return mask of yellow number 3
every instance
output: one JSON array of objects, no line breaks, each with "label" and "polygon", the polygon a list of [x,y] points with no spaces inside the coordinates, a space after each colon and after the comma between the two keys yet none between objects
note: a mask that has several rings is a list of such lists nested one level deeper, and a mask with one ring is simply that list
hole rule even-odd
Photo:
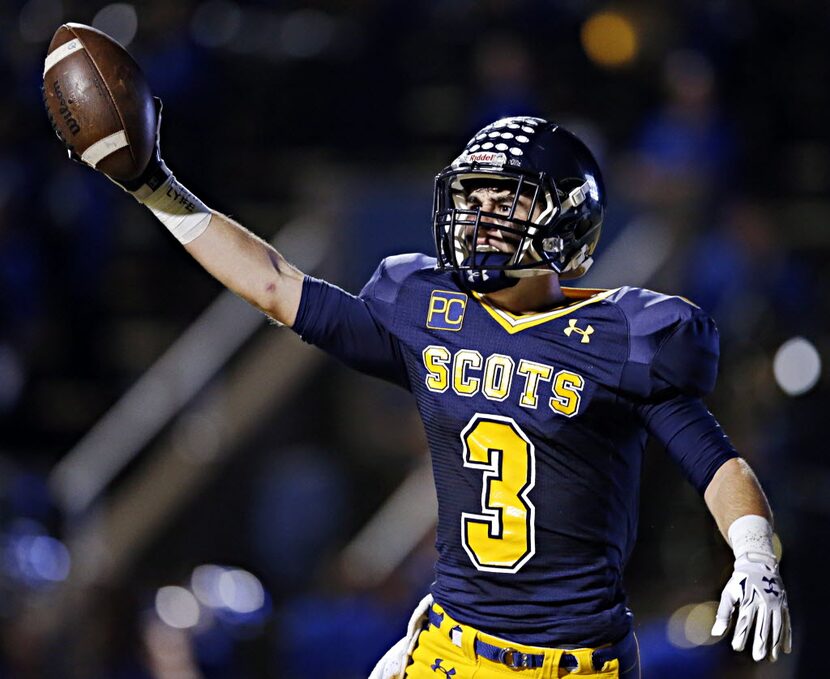
[{"label": "yellow number 3", "polygon": [[484,471],[481,501],[482,514],[462,513],[461,522],[462,544],[475,567],[482,571],[515,573],[535,554],[535,507],[527,497],[535,482],[535,450],[533,444],[513,419],[495,415],[475,414],[461,433],[464,466]]}]

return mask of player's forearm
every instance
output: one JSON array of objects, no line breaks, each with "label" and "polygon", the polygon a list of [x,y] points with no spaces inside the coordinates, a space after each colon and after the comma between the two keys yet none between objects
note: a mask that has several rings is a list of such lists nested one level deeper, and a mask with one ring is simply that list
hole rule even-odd
[{"label": "player's forearm", "polygon": [[228,288],[274,319],[286,325],[293,325],[299,305],[302,290],[303,274],[290,264],[270,245],[231,219],[212,210],[177,180],[157,154],[134,186],[121,185],[152,212],[155,216],[205,269]]},{"label": "player's forearm", "polygon": [[756,477],[747,463],[742,458],[733,458],[724,463],[714,476],[704,495],[709,508],[732,550],[735,558],[732,575],[722,592],[711,634],[716,637],[724,635],[735,618],[732,648],[741,652],[750,642],[753,660],[760,661],[767,657],[774,662],[781,651],[788,654],[791,650],[791,633],[786,595],[779,574],[778,560],[775,553],[771,513],[765,496]]},{"label": "player's forearm", "polygon": [[287,262],[281,254],[265,241],[224,215],[213,212],[208,228],[198,237],[183,246],[210,274],[235,293],[279,322],[289,326],[294,324],[302,290],[303,273]]},{"label": "player's forearm", "polygon": [[733,458],[721,465],[704,492],[704,499],[724,538],[728,540],[728,529],[736,519],[748,515],[762,516],[772,522],[772,514],[765,495],[756,476],[746,461],[741,458]]}]

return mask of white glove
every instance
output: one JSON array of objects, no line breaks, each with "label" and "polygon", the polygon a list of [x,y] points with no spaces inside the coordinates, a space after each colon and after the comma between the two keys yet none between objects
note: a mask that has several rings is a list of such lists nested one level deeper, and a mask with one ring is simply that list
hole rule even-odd
[{"label": "white glove", "polygon": [[402,671],[405,667],[408,660],[408,656],[406,652],[408,647],[408,641],[407,637],[403,637],[390,648],[378,662],[369,677],[369,679],[396,679],[402,676]]},{"label": "white glove", "polygon": [[772,548],[772,529],[767,520],[762,517],[751,515],[737,519],[729,528],[729,538],[736,556],[733,574],[723,591],[711,635],[720,636],[727,632],[736,604],[738,612],[732,646],[735,651],[744,651],[751,626],[755,623],[755,632],[752,653],[754,661],[764,660],[768,653],[772,662],[778,659],[779,649],[788,654],[791,650],[791,630],[787,599],[778,571],[778,563]]},{"label": "white glove", "polygon": [[392,646],[376,664],[368,679],[402,679],[410,657],[415,647],[419,635],[427,618],[429,608],[433,602],[432,596],[428,595],[421,600],[413,613],[408,624],[406,635]]}]

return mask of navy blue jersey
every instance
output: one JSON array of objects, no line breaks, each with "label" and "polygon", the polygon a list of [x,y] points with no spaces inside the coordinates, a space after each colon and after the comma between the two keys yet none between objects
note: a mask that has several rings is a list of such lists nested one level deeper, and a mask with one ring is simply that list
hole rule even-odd
[{"label": "navy blue jersey", "polygon": [[543,312],[514,316],[457,285],[451,274],[434,270],[435,260],[422,255],[403,255],[385,260],[357,298],[318,280],[307,278],[294,330],[357,368],[404,386],[414,393],[430,446],[438,501],[437,561],[433,595],[453,618],[492,634],[528,644],[596,646],[624,636],[631,624],[621,577],[636,536],[641,457],[649,432],[660,439],[701,493],[719,466],[736,454],[699,398],[714,386],[718,354],[717,332],[711,319],[689,301],[636,288],[601,291],[566,289],[567,304]]}]

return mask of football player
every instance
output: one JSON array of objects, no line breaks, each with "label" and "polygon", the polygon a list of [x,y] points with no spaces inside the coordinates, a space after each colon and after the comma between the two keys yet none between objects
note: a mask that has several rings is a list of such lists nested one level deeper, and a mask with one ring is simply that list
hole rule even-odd
[{"label": "football player", "polygon": [[497,120],[477,133],[458,157],[436,176],[433,217],[435,256],[405,254],[385,259],[358,296],[298,271],[271,246],[234,221],[211,210],[178,182],[157,153],[141,178],[123,187],[146,205],[210,274],[275,320],[359,370],[400,385],[414,393],[430,445],[438,500],[437,561],[432,589],[413,615],[406,636],[381,659],[371,677],[473,677],[558,676],[639,677],[639,654],[621,576],[635,542],[641,461],[647,435],[659,439],[703,498],[735,556],[734,573],[724,589],[712,634],[722,636],[736,617],[732,647],[740,652],[750,641],[756,661],[790,651],[790,622],[772,539],[771,511],[755,476],[732,446],[701,400],[715,385],[719,341],[713,320],[688,300],[633,287],[599,290],[564,287],[561,281],[581,276],[591,264],[605,211],[605,191],[600,169],[584,143],[557,124],[531,116]]}]

